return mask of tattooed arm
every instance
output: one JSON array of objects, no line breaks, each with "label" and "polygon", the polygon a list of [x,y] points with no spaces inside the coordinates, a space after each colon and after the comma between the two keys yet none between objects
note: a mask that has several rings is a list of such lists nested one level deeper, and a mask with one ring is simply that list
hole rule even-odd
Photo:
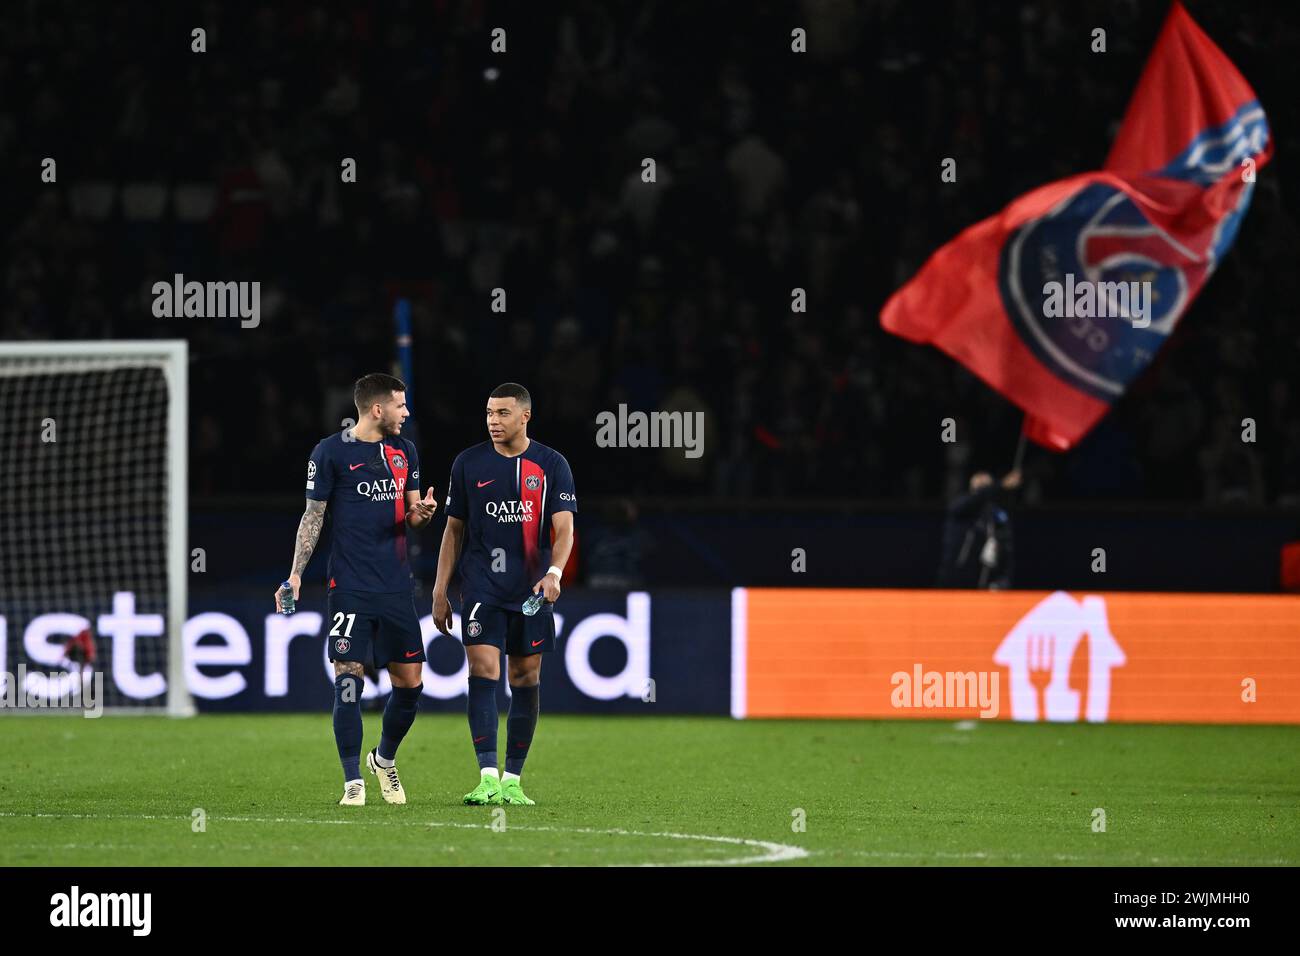
[{"label": "tattooed arm", "polygon": [[291,576],[300,576],[308,563],[321,534],[327,502],[309,498],[298,529]]},{"label": "tattooed arm", "polygon": [[[307,565],[318,542],[323,524],[327,502],[308,498],[298,529],[291,572],[288,579],[292,587],[295,601],[299,598],[301,584],[301,575]],[[277,587],[275,598],[277,612],[281,608],[279,591]]]}]

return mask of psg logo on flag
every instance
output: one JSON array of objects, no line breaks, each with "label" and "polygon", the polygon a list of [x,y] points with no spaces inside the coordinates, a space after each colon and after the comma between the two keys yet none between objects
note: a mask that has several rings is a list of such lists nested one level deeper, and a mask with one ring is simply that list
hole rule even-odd
[{"label": "psg logo on flag", "polygon": [[468,623],[467,632],[471,638],[475,638],[480,635],[482,630],[481,623],[477,621],[472,621]]},{"label": "psg logo on flag", "polygon": [[525,485],[528,490],[536,490],[540,487],[541,481],[540,477],[536,475],[530,475],[525,478]]},{"label": "psg logo on flag", "polygon": [[[1000,280],[1005,308],[1023,342],[1059,377],[1095,398],[1112,402],[1146,366],[1168,336],[1195,291],[1205,279],[1206,265],[1178,251],[1182,247],[1149,221],[1122,190],[1095,183],[1077,193],[1049,213],[1024,224],[1003,246]],[[1070,278],[1096,284],[1142,282],[1151,283],[1151,310],[1146,327],[1138,327],[1129,317],[1092,314],[1046,315],[1044,283],[1055,282],[1071,290]]]},{"label": "psg logo on flag", "polygon": [[[1241,181],[1223,213],[1175,234],[1153,222],[1125,191],[1103,183],[1093,183],[1068,197],[1048,212],[1021,225],[1002,247],[999,279],[1004,307],[1022,341],[1058,377],[1097,399],[1110,403],[1145,369],[1232,244],[1251,199],[1254,183]],[[1267,141],[1269,126],[1257,102],[1251,102],[1225,124],[1203,131],[1157,175],[1206,188],[1235,171],[1242,157],[1255,155]],[[1095,309],[1071,309],[1070,295],[1076,284],[1101,289],[1146,285],[1150,292],[1149,313],[1139,321],[1112,308],[1107,315],[1098,293]],[[1048,316],[1045,285],[1048,281],[1066,289],[1067,309],[1064,315]]]},{"label": "psg logo on flag", "polygon": [[338,654],[346,653],[350,647],[350,641],[346,638],[339,638],[335,643],[335,649]]},{"label": "psg logo on flag", "polygon": [[1268,122],[1256,96],[1235,66],[1177,2],[1173,3],[1102,168],[1051,181],[1019,196],[1000,211],[967,228],[933,254],[914,278],[891,296],[881,311],[882,328],[914,342],[935,345],[1025,411],[1025,435],[1040,445],[1060,451],[1075,447],[1152,361],[1233,244],[1251,199],[1257,174],[1273,154]]}]

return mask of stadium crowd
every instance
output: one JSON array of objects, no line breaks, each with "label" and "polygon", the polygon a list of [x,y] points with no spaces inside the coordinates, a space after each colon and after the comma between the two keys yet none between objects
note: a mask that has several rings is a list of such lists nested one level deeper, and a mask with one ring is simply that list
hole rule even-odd
[{"label": "stadium crowd", "polygon": [[[618,6],[586,0],[511,17],[479,2],[316,3],[152,5],[115,1],[0,6],[0,159],[5,175],[3,339],[181,337],[191,340],[191,477],[195,494],[261,494],[296,487],[310,446],[349,414],[351,382],[364,371],[392,368],[394,298],[412,300],[415,372],[410,383],[427,481],[440,486],[453,454],[482,437],[482,399],[499,381],[522,380],[535,396],[535,437],[565,452],[584,494],[936,500],[955,494],[975,468],[1009,468],[1021,413],[939,352],[897,340],[879,329],[879,306],[940,244],[1034,185],[1100,165],[1164,13],[1162,4],[1026,2],[996,13],[978,2],[759,2],[705,12],[696,4],[645,2]],[[1032,450],[1025,464],[1029,500],[1104,498],[1283,505],[1300,503],[1300,301],[1296,197],[1284,174],[1298,151],[1296,31],[1228,2],[1195,2],[1189,9],[1256,86],[1278,139],[1236,246],[1149,371],[1081,447],[1065,457]],[[705,454],[602,449],[593,442],[596,413],[619,406],[706,412]],[[261,324],[242,330],[237,320],[154,318],[151,285],[178,272],[191,279],[261,281]],[[791,27],[807,27],[809,54],[790,53]],[[940,419],[952,416],[962,442],[940,443]],[[1108,52],[1088,51],[1093,26],[1107,28]],[[957,158],[958,182],[940,183],[939,162]],[[657,183],[641,182],[642,158],[657,159]],[[43,158],[57,160],[57,183],[39,181]],[[807,290],[807,312],[791,312],[792,288]],[[1257,442],[1239,440],[1244,417],[1257,420]],[[506,53],[489,49],[494,26],[505,26]],[[356,159],[356,183],[340,182],[343,159]],[[192,28],[205,28],[206,53],[192,52]],[[506,289],[506,311],[492,311],[494,288]]]}]

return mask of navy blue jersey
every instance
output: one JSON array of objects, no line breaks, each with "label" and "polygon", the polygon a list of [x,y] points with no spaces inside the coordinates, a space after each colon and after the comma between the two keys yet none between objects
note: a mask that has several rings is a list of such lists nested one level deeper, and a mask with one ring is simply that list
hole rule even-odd
[{"label": "navy blue jersey", "polygon": [[350,591],[392,593],[412,589],[411,571],[407,557],[405,491],[419,491],[419,461],[414,443],[401,437],[386,436],[380,442],[344,441],[342,432],[322,439],[313,450],[308,463],[306,495],[310,499],[328,502],[327,513],[333,530],[328,569],[329,587]]},{"label": "navy blue jersey", "polygon": [[459,564],[463,597],[516,611],[551,564],[551,516],[560,511],[576,512],[576,492],[569,464],[560,453],[532,439],[522,454],[510,458],[498,453],[490,440],[461,452],[453,462],[446,501],[446,514],[466,521],[464,545]]}]

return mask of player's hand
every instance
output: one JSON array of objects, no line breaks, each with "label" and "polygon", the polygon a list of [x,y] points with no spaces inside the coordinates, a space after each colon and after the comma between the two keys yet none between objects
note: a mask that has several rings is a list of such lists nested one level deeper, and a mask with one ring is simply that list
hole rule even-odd
[{"label": "player's hand", "polygon": [[446,594],[435,591],[433,597],[433,619],[436,627],[444,635],[451,636],[452,618],[452,612],[450,603]]},{"label": "player's hand", "polygon": [[560,595],[561,591],[560,583],[558,577],[553,574],[549,573],[535,584],[531,591],[535,594],[540,590],[544,592],[546,600],[551,603],[555,603]]},{"label": "player's hand", "polygon": [[[301,584],[301,576],[295,573],[290,575],[287,579],[291,585],[295,602],[299,599]],[[274,597],[275,606],[277,613],[282,613],[281,598],[280,592],[281,588],[277,587]]]},{"label": "player's hand", "polygon": [[431,486],[423,499],[418,499],[412,506],[411,515],[418,519],[418,523],[422,524],[432,519],[437,508],[437,502],[434,497],[434,490]]}]

